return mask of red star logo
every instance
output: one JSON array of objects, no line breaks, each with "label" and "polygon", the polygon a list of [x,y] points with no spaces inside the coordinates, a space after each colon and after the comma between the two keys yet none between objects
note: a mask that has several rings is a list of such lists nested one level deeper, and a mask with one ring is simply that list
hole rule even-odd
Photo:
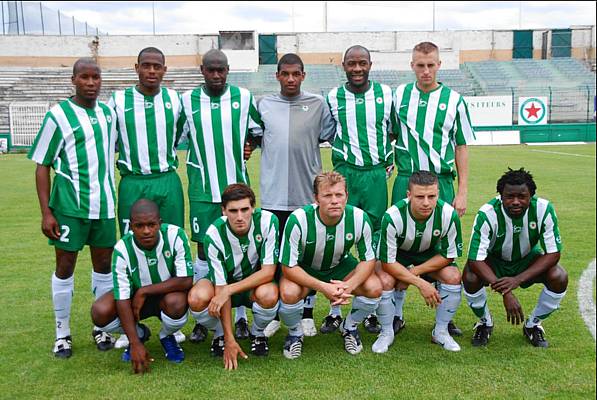
[{"label": "red star logo", "polygon": [[525,108],[525,110],[528,113],[527,118],[528,119],[534,116],[535,118],[539,118],[538,113],[541,109],[542,108],[535,108],[535,107],[534,103],[531,103],[531,107],[529,108]]}]

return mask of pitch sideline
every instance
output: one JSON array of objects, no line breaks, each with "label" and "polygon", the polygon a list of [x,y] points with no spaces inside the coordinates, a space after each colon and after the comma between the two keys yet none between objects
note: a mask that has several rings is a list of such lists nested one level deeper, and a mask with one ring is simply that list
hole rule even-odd
[{"label": "pitch sideline", "polygon": [[596,307],[593,298],[593,285],[596,275],[596,260],[594,259],[583,272],[579,280],[578,297],[579,308],[581,315],[591,334],[594,340],[596,340]]}]

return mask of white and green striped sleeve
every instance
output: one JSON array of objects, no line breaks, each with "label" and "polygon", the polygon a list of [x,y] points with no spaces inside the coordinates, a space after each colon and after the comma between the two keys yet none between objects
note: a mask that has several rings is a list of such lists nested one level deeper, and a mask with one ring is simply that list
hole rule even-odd
[{"label": "white and green striped sleeve", "polygon": [[285,228],[281,246],[280,263],[289,267],[297,266],[299,262],[301,251],[300,251],[302,231],[299,222],[295,214],[293,212],[288,219]]},{"label": "white and green striped sleeve", "polygon": [[64,145],[64,142],[61,131],[51,112],[47,112],[41,127],[29,152],[28,157],[29,158],[38,164],[46,166],[52,165],[57,158]]},{"label": "white and green striped sleeve", "polygon": [[462,245],[461,225],[460,220],[455,210],[451,207],[444,207],[442,211],[442,224],[447,227],[441,239],[440,246],[440,254],[444,257],[454,259],[462,255],[462,251],[463,243]]},{"label": "white and green striped sleeve", "polygon": [[474,132],[472,126],[470,117],[466,103],[463,97],[460,97],[457,107],[456,125],[455,140],[457,146],[470,144],[475,138]]},{"label": "white and green striped sleeve", "polygon": [[120,242],[115,246],[112,256],[113,292],[115,300],[126,300],[131,298],[131,283],[128,271],[128,264],[126,253],[125,245],[117,246],[124,243]]},{"label": "white and green striped sleeve", "polygon": [[489,221],[486,215],[483,211],[479,211],[474,220],[472,233],[469,246],[468,259],[475,261],[482,261],[486,259],[491,249],[491,238],[493,230]]},{"label": "white and green striped sleeve", "polygon": [[396,262],[397,249],[398,249],[396,238],[397,238],[397,231],[390,214],[387,211],[382,218],[379,249],[379,257],[380,261],[390,264]]},{"label": "white and green striped sleeve", "polygon": [[262,265],[275,265],[278,263],[279,255],[278,232],[278,218],[274,214],[270,214],[272,218],[262,218],[262,225],[267,225],[262,228],[263,243],[261,247],[261,254],[260,256]]},{"label": "white and green striped sleeve", "polygon": [[539,199],[537,203],[538,207],[538,217],[543,216],[537,220],[541,221],[540,241],[542,249],[544,250],[546,254],[561,252],[562,248],[561,238],[559,232],[557,216],[553,205],[549,202],[543,199]]},{"label": "white and green striped sleeve", "polygon": [[[358,213],[361,225],[360,236],[357,243],[357,248],[360,261],[368,261],[375,260],[376,256],[373,245],[373,239],[371,223],[367,214],[362,211]],[[357,214],[355,211],[355,217]]]},{"label": "white and green striped sleeve", "polygon": [[175,272],[175,277],[193,277],[193,264],[191,250],[189,244],[188,238],[184,230],[179,227],[171,225],[168,230],[168,234],[170,243],[173,243],[173,248]]},{"label": "white and green striped sleeve", "polygon": [[263,122],[262,121],[258,110],[256,104],[254,97],[251,93],[250,95],[249,104],[249,115],[248,130],[261,130],[263,126]]},{"label": "white and green striped sleeve", "polygon": [[[217,235],[217,231],[212,225],[208,230],[204,239],[205,252],[209,269],[208,278],[214,285],[219,286],[226,285],[227,283],[224,265],[224,256],[216,244],[214,239],[212,236],[213,234]],[[208,231],[212,229],[212,233]]]}]

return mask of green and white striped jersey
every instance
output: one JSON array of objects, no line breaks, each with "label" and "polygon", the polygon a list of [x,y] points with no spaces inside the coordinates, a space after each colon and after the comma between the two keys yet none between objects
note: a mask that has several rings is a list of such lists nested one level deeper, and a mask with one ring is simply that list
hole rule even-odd
[{"label": "green and white striped jersey", "polygon": [[239,237],[229,227],[226,216],[219,217],[208,229],[204,241],[205,251],[209,268],[208,279],[217,286],[241,281],[251,275],[263,265],[278,265],[278,219],[273,213],[259,209],[254,209],[251,226],[246,235]]},{"label": "green and white striped jersey", "polygon": [[531,198],[530,205],[526,212],[521,218],[511,219],[503,209],[501,197],[498,196],[481,207],[474,220],[468,258],[469,260],[483,261],[490,255],[501,260],[515,262],[523,258],[530,253],[531,249],[539,242],[545,253],[561,252],[562,246],[555,209],[549,201],[535,196]]},{"label": "green and white striped jersey", "polygon": [[189,148],[187,156],[187,163],[189,168],[196,168],[200,170],[203,182],[203,191],[205,195],[201,198],[191,198],[191,200],[205,201],[217,203],[221,201],[221,194],[228,185],[234,183],[247,183],[246,168],[243,156],[243,150],[248,130],[259,128],[262,124],[252,94],[246,89],[228,85],[221,97],[210,97],[201,87],[185,92],[182,97],[183,107],[189,130]]},{"label": "green and white striped jersey", "polygon": [[181,118],[182,112],[182,105],[179,94],[173,90],[164,88],[155,96],[146,96],[133,87],[114,92],[108,104],[116,113],[117,119],[119,158],[117,162],[121,175],[133,174],[140,175],[156,174],[175,170],[179,164],[176,153],[176,145],[182,133],[184,125],[184,118]]},{"label": "green and white striped jersey", "polygon": [[417,88],[415,83],[399,85],[394,94],[395,115],[393,115],[396,136],[395,151],[395,160],[399,173],[409,174],[420,170],[431,171],[437,174],[450,174],[455,172],[455,146],[469,144],[474,138],[474,134],[471,124],[467,106],[461,95],[440,83],[438,88],[428,93],[424,93]]},{"label": "green and white striped jersey", "polygon": [[433,212],[425,222],[419,222],[414,219],[411,213],[408,199],[403,199],[387,210],[383,217],[382,221],[379,250],[379,259],[386,263],[395,263],[397,259],[397,251],[412,253],[422,253],[431,249],[446,258],[454,259],[462,255],[463,246],[460,220],[454,208],[448,204],[439,199]]},{"label": "green and white striped jersey", "polygon": [[321,271],[327,271],[337,266],[348,254],[355,243],[360,261],[368,261],[376,259],[372,241],[372,228],[367,214],[358,208],[347,205],[341,220],[335,226],[327,226],[321,221],[317,205],[313,204],[296,210],[288,218],[284,231],[281,248],[280,262],[290,268],[298,265]]},{"label": "green and white striped jersey", "polygon": [[122,300],[131,299],[137,290],[142,287],[160,283],[174,277],[193,277],[193,264],[191,252],[187,236],[183,229],[175,225],[161,224],[159,232],[159,239],[155,248],[151,250],[144,250],[136,244],[132,231],[123,236],[115,245],[112,257],[113,289],[115,300]]},{"label": "green and white striped jersey", "polygon": [[392,153],[391,142],[388,134],[392,107],[392,89],[388,86],[370,80],[370,88],[366,92],[356,94],[349,91],[345,85],[331,90],[326,98],[336,125],[336,135],[333,145],[332,162],[343,161],[351,165],[364,166],[386,165],[392,162],[391,157]]},{"label": "green and white striped jersey", "polygon": [[28,154],[28,158],[41,165],[52,166],[56,173],[53,184],[49,205],[54,210],[68,216],[85,219],[110,219],[115,217],[114,206],[115,202],[114,153],[117,133],[114,112],[106,105],[98,101],[93,109],[81,107],[69,99],[61,102],[54,106],[47,112],[42,125]]}]

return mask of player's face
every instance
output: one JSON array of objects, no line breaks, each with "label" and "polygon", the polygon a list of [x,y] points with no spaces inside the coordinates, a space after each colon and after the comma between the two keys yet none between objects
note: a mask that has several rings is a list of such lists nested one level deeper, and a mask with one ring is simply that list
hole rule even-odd
[{"label": "player's face", "polygon": [[503,206],[507,214],[512,218],[518,218],[524,215],[529,206],[531,197],[530,191],[525,184],[519,185],[514,185],[506,184],[501,195]]},{"label": "player's face", "polygon": [[416,220],[425,220],[432,214],[437,204],[439,192],[437,184],[425,186],[419,185],[411,185],[406,193],[409,200],[411,213]]},{"label": "player's face", "polygon": [[276,77],[280,84],[281,94],[288,97],[293,97],[299,94],[300,92],[301,85],[305,77],[305,74],[302,70],[300,64],[284,64],[280,66],[280,71],[276,72]]},{"label": "player's face", "polygon": [[80,99],[88,102],[95,101],[99,95],[101,87],[101,73],[99,69],[96,65],[86,65],[84,64],[79,67],[75,75],[73,75],[71,79],[72,83],[75,87],[76,96]]},{"label": "player's face", "polygon": [[238,235],[243,235],[247,233],[251,226],[252,215],[254,210],[254,206],[251,206],[249,198],[228,202],[225,208],[222,206],[222,214],[228,218],[228,224],[233,232]]},{"label": "player's face", "polygon": [[134,237],[139,246],[147,250],[153,249],[157,245],[159,238],[159,232],[161,221],[158,213],[142,213],[131,216],[131,229],[133,232]]},{"label": "player's face", "polygon": [[319,193],[315,196],[315,200],[319,208],[320,216],[324,219],[337,219],[342,216],[347,203],[348,198],[345,185],[344,183],[338,183],[331,185],[321,183],[318,189]]},{"label": "player's face", "polygon": [[215,93],[219,93],[223,91],[225,87],[229,68],[225,63],[217,61],[213,61],[205,65],[201,65],[201,71],[204,77],[206,86],[211,92]]},{"label": "player's face", "polygon": [[368,77],[372,64],[369,55],[363,50],[358,48],[351,51],[347,54],[343,63],[342,64],[348,81],[353,88],[360,88],[368,84]]},{"label": "player's face", "polygon": [[167,70],[162,55],[158,53],[147,52],[142,54],[138,64],[135,64],[135,69],[138,75],[140,85],[149,90],[155,90],[159,88],[162,81],[163,77]]},{"label": "player's face", "polygon": [[433,88],[437,83],[437,73],[441,65],[438,52],[434,51],[428,54],[416,51],[413,54],[413,58],[411,62],[411,68],[416,76],[417,83],[420,88]]}]

